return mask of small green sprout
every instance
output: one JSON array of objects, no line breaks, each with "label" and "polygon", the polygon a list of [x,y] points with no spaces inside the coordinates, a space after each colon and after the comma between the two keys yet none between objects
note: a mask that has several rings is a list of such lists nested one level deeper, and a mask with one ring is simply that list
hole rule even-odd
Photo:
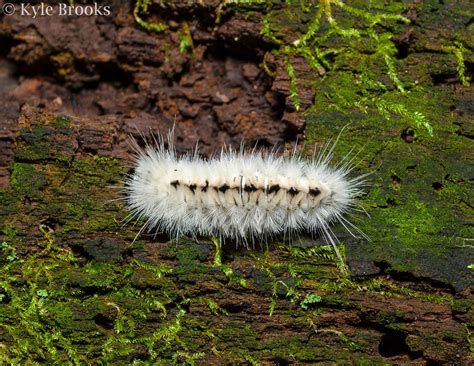
[{"label": "small green sprout", "polygon": [[18,258],[16,254],[16,249],[12,247],[6,242],[5,241],[1,243],[0,244],[0,250],[6,254],[6,259],[8,263],[10,263],[14,261]]},{"label": "small green sprout", "polygon": [[303,310],[307,310],[309,309],[309,305],[321,302],[322,300],[321,296],[320,296],[316,294],[310,293],[311,294],[307,294],[305,298],[301,303],[300,305]]},{"label": "small green sprout", "polygon": [[40,289],[36,291],[36,295],[39,297],[43,298],[47,298],[49,295],[47,290],[45,289]]},{"label": "small green sprout", "polygon": [[245,279],[235,274],[230,266],[222,265],[222,261],[221,257],[222,253],[221,242],[220,238],[215,237],[211,237],[211,242],[215,245],[216,251],[214,258],[214,266],[215,266],[221,269],[229,281],[230,282],[234,282],[245,288],[247,287],[247,283]]}]

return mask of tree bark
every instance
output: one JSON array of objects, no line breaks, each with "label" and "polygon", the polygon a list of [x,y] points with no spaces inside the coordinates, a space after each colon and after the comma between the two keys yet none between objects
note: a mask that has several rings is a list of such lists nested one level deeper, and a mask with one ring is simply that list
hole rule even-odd
[{"label": "tree bark", "polygon": [[[474,94],[468,80],[474,73],[473,9],[469,1],[417,2],[401,5],[382,2],[324,2],[295,4],[203,2],[154,2],[147,8],[112,0],[110,16],[29,16],[17,4],[13,15],[0,17],[0,106],[0,361],[11,364],[35,362],[47,364],[151,364],[360,364],[467,365],[473,361],[472,151]],[[128,223],[120,187],[134,164],[130,136],[141,142],[174,129],[178,153],[191,151],[199,140],[200,152],[209,157],[224,145],[238,147],[243,139],[248,146],[296,148],[305,156],[337,136],[345,125],[335,150],[335,163],[360,148],[358,172],[373,172],[360,204],[370,217],[358,212],[352,220],[371,240],[351,237],[341,226],[334,227],[351,273],[341,273],[334,251],[317,238],[285,243],[261,243],[250,249],[225,245],[218,265],[215,246],[209,238],[172,240],[164,234],[136,236],[141,224]],[[50,2],[56,12],[60,5]]]}]

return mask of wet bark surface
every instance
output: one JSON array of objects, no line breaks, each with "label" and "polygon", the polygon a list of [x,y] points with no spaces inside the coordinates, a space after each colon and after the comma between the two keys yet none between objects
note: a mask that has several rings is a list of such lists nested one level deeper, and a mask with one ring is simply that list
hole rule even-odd
[{"label": "wet bark surface", "polygon": [[[391,55],[399,77],[390,74],[390,63],[374,58],[363,64],[361,60],[380,51],[373,39],[339,39],[336,33],[321,41],[322,47],[339,49],[316,67],[303,56],[305,52],[289,47],[306,31],[322,5],[292,7],[282,4],[231,5],[218,2],[151,4],[148,14],[138,14],[149,24],[161,23],[167,27],[162,33],[145,30],[134,17],[134,5],[112,0],[110,16],[29,16],[20,12],[0,18],[0,273],[0,361],[13,364],[34,361],[47,364],[82,363],[298,364],[377,364],[396,363],[420,365],[470,364],[473,350],[472,244],[472,130],[474,92],[461,78],[472,76],[474,62],[473,13],[469,2],[425,3],[413,1],[397,10],[410,20],[373,29],[380,34],[389,29],[396,53]],[[341,156],[365,146],[358,171],[375,173],[360,204],[372,218],[355,217],[355,222],[372,240],[353,238],[340,227],[335,228],[352,275],[346,275],[338,268],[334,252],[317,238],[292,244],[268,243],[249,250],[227,245],[221,254],[221,264],[216,261],[216,248],[209,238],[169,240],[165,235],[142,235],[134,240],[141,224],[122,224],[127,213],[121,201],[120,187],[133,162],[129,136],[141,140],[165,134],[174,126],[178,153],[191,151],[199,140],[200,152],[209,157],[224,145],[238,147],[243,139],[250,147],[297,146],[306,155],[335,135],[349,122],[334,153]],[[345,16],[344,9],[333,5],[332,15],[342,27],[357,29],[361,25]],[[376,3],[372,12],[391,11]],[[369,73],[382,84],[368,84]],[[366,10],[363,3],[354,2],[354,8]],[[426,133],[425,119],[435,133]]]}]

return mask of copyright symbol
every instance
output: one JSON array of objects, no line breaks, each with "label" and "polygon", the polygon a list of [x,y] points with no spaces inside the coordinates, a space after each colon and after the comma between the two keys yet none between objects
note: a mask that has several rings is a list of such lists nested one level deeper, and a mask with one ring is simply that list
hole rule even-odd
[{"label": "copyright symbol", "polygon": [[13,14],[15,12],[15,8],[14,4],[10,3],[5,3],[2,7],[1,9],[3,14],[8,16]]}]

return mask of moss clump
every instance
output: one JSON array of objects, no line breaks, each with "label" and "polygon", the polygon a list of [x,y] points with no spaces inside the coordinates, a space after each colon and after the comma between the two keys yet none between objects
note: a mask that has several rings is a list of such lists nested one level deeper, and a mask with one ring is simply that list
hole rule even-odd
[{"label": "moss clump", "polygon": [[67,117],[61,116],[56,118],[52,118],[45,123],[41,121],[32,124],[31,126],[22,128],[19,132],[19,137],[15,151],[15,160],[25,162],[42,162],[55,160],[66,163],[70,163],[73,159],[75,150],[77,149],[77,142],[73,135],[73,131],[69,126],[69,121]]},{"label": "moss clump", "polygon": [[33,165],[32,164],[18,163],[14,163],[12,166],[11,178],[10,183],[13,190],[18,196],[23,198],[26,197],[33,199],[40,199],[42,191],[47,187],[48,183],[46,176]]}]

